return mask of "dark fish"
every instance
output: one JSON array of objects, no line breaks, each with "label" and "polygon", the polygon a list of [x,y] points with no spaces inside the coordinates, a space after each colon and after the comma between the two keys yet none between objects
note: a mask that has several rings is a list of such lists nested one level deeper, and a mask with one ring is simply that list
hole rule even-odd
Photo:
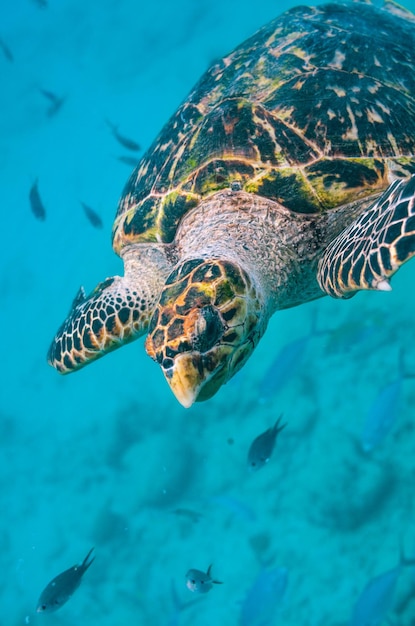
[{"label": "dark fish", "polygon": [[67,602],[79,586],[83,576],[94,560],[89,558],[94,548],[92,548],[87,555],[81,565],[76,565],[68,569],[54,578],[45,588],[41,594],[37,606],[37,612],[52,612],[58,610],[61,606]]},{"label": "dark fish", "polygon": [[43,204],[39,194],[38,185],[38,179],[36,179],[31,188],[29,196],[31,208],[33,213],[36,218],[42,221],[46,220],[46,211]]},{"label": "dark fish", "polygon": [[41,8],[46,8],[48,7],[48,3],[47,0],[33,0],[34,4]]},{"label": "dark fish", "polygon": [[51,103],[50,107],[47,109],[47,113],[48,117],[54,116],[61,108],[64,103],[66,98],[58,96],[54,93],[48,90],[42,89],[44,88],[39,88],[40,93]]},{"label": "dark fish", "polygon": [[195,569],[191,569],[187,572],[186,577],[186,585],[189,590],[196,593],[207,593],[213,586],[213,584],[224,584],[219,581],[213,580],[210,574],[212,565],[210,565],[206,573],[200,570]]},{"label": "dark fish", "polygon": [[136,151],[141,151],[141,146],[137,142],[119,133],[117,126],[108,120],[106,120],[107,125],[109,126],[113,135],[119,143],[129,150]]},{"label": "dark fish", "polygon": [[202,517],[203,517],[202,514],[192,510],[184,508],[177,508],[172,512],[176,515],[187,519],[194,523],[195,523],[199,522]]},{"label": "dark fish", "polygon": [[96,228],[100,229],[103,227],[103,223],[101,218],[93,209],[83,202],[81,200],[81,204],[84,210],[85,214],[92,225]]},{"label": "dark fish", "polygon": [[3,53],[5,58],[10,62],[14,62],[14,57],[10,49],[1,38],[0,41],[0,49],[1,49]]},{"label": "dark fish", "polygon": [[136,167],[137,165],[137,159],[134,157],[132,157],[123,155],[116,158],[121,162],[130,166]]},{"label": "dark fish", "polygon": [[274,426],[255,438],[250,447],[248,454],[248,464],[251,469],[256,471],[268,463],[274,449],[278,433],[285,428],[286,424],[281,424],[282,414],[277,420]]}]

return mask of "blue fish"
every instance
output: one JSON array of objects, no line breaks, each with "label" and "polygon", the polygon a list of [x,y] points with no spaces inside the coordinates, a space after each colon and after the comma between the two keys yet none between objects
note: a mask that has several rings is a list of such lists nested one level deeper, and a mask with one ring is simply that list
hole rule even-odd
[{"label": "blue fish", "polygon": [[269,626],[274,623],[275,616],[280,606],[286,590],[288,582],[288,569],[281,567],[261,570],[248,591],[242,603],[239,619],[239,626]]},{"label": "blue fish", "polygon": [[210,497],[208,502],[212,502],[226,509],[240,520],[250,522],[256,521],[257,517],[255,510],[251,507],[241,500],[230,495],[225,493]]},{"label": "blue fish", "polygon": [[354,607],[349,626],[380,626],[383,622],[392,608],[397,584],[400,575],[404,567],[408,566],[415,565],[415,559],[409,559],[405,558],[401,550],[400,560],[398,565],[392,569],[375,577],[369,581],[361,593]]},{"label": "blue fish", "polygon": [[362,450],[366,453],[370,452],[381,444],[384,439],[392,429],[397,417],[403,382],[406,378],[413,377],[405,373],[403,363],[403,356],[401,352],[399,359],[399,373],[397,378],[381,390],[367,414],[360,437],[360,443]]},{"label": "blue fish", "polygon": [[309,333],[283,346],[274,359],[269,367],[266,371],[259,385],[259,398],[263,403],[269,400],[282,389],[298,370],[311,338],[323,333],[316,331],[316,310],[314,309],[312,313],[311,328]]}]

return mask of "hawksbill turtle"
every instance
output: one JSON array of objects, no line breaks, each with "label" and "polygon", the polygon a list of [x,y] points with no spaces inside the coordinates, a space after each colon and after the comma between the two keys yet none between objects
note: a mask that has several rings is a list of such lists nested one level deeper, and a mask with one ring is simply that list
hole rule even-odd
[{"label": "hawksbill turtle", "polygon": [[390,0],[378,8],[368,2],[358,1],[296,7],[282,14],[214,65],[205,73],[138,164],[123,191],[113,227],[113,249],[124,261],[125,275],[112,277],[99,284],[88,297],[81,289],[49,349],[48,360],[61,373],[71,372],[147,332],[146,351],[160,366],[177,400],[186,407],[209,398],[243,366],[260,340],[274,312],[326,295],[347,299],[360,290],[390,290],[389,278],[415,253],[415,16]]}]

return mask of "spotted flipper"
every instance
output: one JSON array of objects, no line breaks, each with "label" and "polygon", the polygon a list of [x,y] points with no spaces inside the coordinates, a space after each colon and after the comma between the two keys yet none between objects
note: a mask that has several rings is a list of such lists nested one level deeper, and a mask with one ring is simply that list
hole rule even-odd
[{"label": "spotted flipper", "polygon": [[99,284],[87,298],[83,287],[78,291],[67,318],[58,331],[49,349],[47,361],[61,373],[69,373],[79,368],[143,334],[147,327],[154,303],[147,300],[139,290],[130,287],[122,277],[112,277]]},{"label": "spotted flipper", "polygon": [[390,290],[389,279],[399,268],[415,254],[415,174],[409,179],[394,181],[384,193],[361,215],[337,237],[329,244],[320,261],[318,271],[318,281],[321,288],[325,293],[338,298],[349,298],[360,290]]}]

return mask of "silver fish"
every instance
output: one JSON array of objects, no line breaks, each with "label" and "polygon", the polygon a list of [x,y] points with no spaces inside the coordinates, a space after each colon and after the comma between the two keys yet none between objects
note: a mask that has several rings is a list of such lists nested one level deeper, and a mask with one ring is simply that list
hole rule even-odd
[{"label": "silver fish", "polygon": [[87,555],[81,565],[76,565],[66,570],[54,578],[44,589],[39,598],[37,605],[37,612],[52,612],[58,610],[61,606],[67,602],[79,586],[83,576],[94,560],[94,557],[90,558],[92,552],[94,548],[92,548]]},{"label": "silver fish", "polygon": [[213,584],[223,584],[222,582],[218,581],[212,579],[211,574],[211,570],[212,566],[211,564],[206,572],[195,569],[191,569],[187,572],[186,577],[186,585],[189,590],[196,593],[207,593],[213,586]]},{"label": "silver fish", "polygon": [[263,467],[269,461],[274,449],[278,433],[285,428],[286,424],[281,424],[282,414],[277,420],[274,426],[255,438],[250,447],[247,460],[250,469],[256,471]]}]

